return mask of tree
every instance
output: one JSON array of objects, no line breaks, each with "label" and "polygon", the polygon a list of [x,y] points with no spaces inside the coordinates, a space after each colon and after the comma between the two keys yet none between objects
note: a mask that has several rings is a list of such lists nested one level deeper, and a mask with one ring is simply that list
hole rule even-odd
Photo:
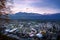
[{"label": "tree", "polygon": [[[0,21],[1,21],[1,19],[5,19],[6,22],[8,22],[9,21],[9,17],[8,14],[12,13],[11,8],[12,8],[12,3],[14,2],[12,0],[0,0]],[[0,23],[1,23],[1,22]],[[0,24],[1,25],[1,24]]]},{"label": "tree", "polygon": [[[0,0],[0,25],[1,27],[3,25],[3,21],[7,22],[8,24],[9,20],[10,20],[8,15],[13,12],[11,10],[11,9],[13,6],[12,7],[13,1],[11,0]],[[1,22],[1,20],[2,20],[2,21]]]},{"label": "tree", "polygon": [[6,0],[0,0],[0,17],[3,13],[3,11],[2,10],[7,7],[5,5]]}]

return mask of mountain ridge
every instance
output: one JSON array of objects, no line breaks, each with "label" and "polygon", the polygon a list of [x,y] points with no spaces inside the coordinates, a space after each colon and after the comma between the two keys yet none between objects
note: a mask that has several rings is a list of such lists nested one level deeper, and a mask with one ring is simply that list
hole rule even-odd
[{"label": "mountain ridge", "polygon": [[[34,20],[40,19],[38,20],[49,20],[47,19],[54,20],[60,20],[60,13],[50,14],[44,15],[36,13],[29,13],[23,12],[19,12],[15,14],[11,14],[7,15],[10,17],[8,18],[12,20],[13,19],[19,20],[17,19],[27,19],[25,20],[29,19]],[[2,15],[2,17],[3,17],[3,16]],[[5,17],[4,16],[4,18],[5,18]]]},{"label": "mountain ridge", "polygon": [[10,18],[15,19],[60,19],[60,13],[51,14],[45,15],[34,13],[28,13],[22,12],[18,12],[18,13],[11,15],[10,14]]}]

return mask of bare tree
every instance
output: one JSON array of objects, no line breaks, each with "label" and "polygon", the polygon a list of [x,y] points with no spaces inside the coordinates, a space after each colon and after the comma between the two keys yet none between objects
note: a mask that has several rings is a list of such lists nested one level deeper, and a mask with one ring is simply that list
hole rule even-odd
[{"label": "bare tree", "polygon": [[13,3],[12,0],[0,0],[0,17],[2,15],[6,15],[12,12],[11,9],[12,5],[11,4]]},{"label": "bare tree", "polygon": [[2,10],[7,7],[5,5],[6,0],[0,0],[0,17],[3,13],[3,11]]},{"label": "bare tree", "polygon": [[[12,13],[11,8],[12,8],[12,3],[14,2],[12,0],[0,0],[0,21],[1,21],[1,19],[4,19],[7,22],[9,21],[9,17],[8,14]],[[0,24],[0,25],[2,25]],[[1,22],[0,22],[1,23]]]}]

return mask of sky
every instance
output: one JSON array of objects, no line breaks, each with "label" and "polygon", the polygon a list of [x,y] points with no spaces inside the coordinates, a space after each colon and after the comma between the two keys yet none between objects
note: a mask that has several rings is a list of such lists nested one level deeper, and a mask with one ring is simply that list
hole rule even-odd
[{"label": "sky", "polygon": [[14,4],[13,7],[14,5],[13,9],[12,7],[13,13],[22,12],[33,13],[46,14],[47,14],[60,13],[60,0],[14,0]]}]

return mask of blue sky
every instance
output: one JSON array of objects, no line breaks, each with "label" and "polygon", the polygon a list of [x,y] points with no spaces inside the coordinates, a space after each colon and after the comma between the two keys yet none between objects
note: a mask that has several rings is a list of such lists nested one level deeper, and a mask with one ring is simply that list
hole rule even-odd
[{"label": "blue sky", "polygon": [[60,13],[60,0],[14,0],[14,8],[12,9],[14,13],[21,12],[30,12],[35,13],[46,14],[44,13],[48,14],[50,13],[51,14],[56,13]]}]

